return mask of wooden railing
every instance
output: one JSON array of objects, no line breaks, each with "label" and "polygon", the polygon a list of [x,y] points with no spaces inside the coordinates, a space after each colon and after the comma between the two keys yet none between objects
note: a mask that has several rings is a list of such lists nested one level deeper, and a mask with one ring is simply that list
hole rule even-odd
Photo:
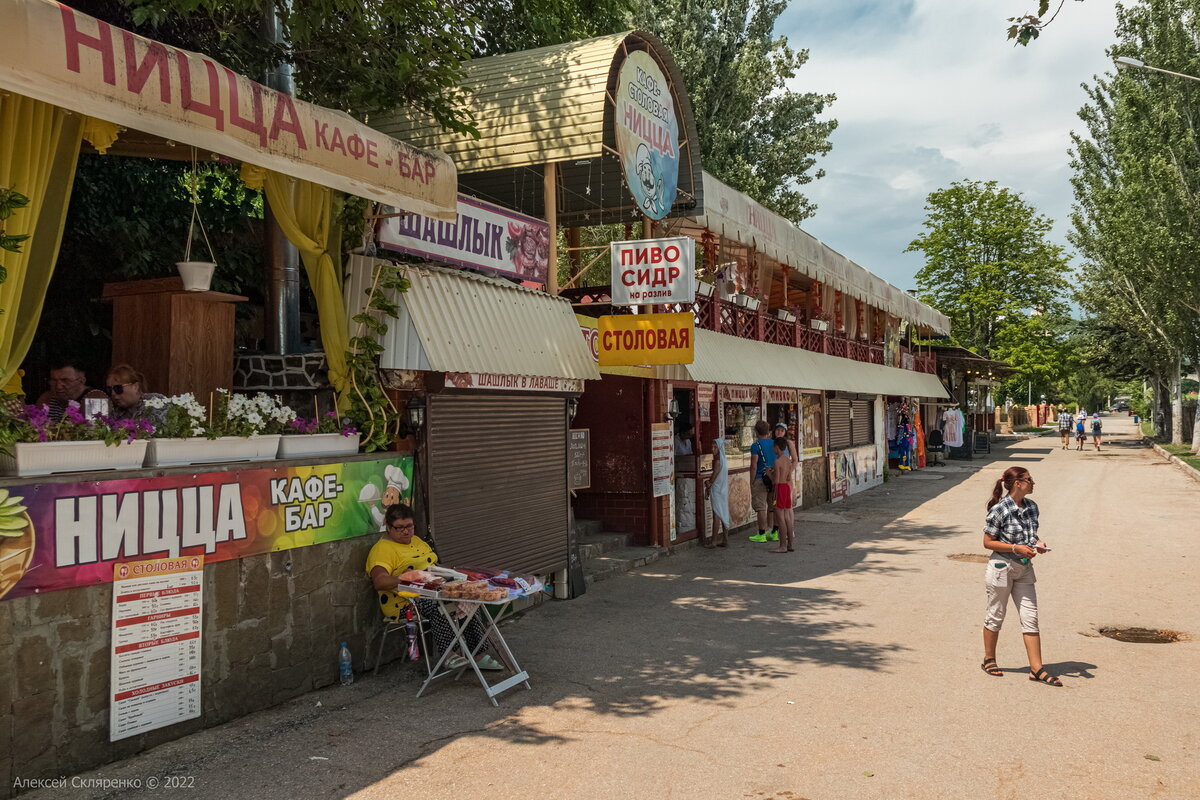
[{"label": "wooden railing", "polygon": [[[708,295],[697,295],[694,304],[662,304],[652,307],[657,312],[692,313],[697,327],[755,341],[794,347],[867,363],[884,364],[884,349],[881,344],[849,339],[844,334],[815,330],[808,323],[787,321],[760,308],[754,310]],[[603,305],[605,313],[628,313],[628,308],[611,306],[607,287],[587,287],[564,290],[561,294],[578,306]],[[902,347],[902,359],[911,369],[936,375],[936,358],[932,355],[913,354]]]}]

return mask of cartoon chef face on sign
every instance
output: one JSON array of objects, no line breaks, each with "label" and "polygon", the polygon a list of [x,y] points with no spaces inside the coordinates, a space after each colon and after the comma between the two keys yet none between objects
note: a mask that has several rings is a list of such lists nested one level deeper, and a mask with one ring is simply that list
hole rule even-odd
[{"label": "cartoon chef face on sign", "polygon": [[663,179],[656,171],[652,162],[649,148],[644,144],[639,144],[636,152],[635,163],[635,173],[645,198],[643,205],[644,210],[652,216],[661,213]]}]

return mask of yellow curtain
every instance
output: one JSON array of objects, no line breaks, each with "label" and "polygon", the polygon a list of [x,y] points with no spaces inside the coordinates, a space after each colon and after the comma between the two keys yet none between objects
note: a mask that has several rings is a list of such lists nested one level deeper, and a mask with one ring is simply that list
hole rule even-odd
[{"label": "yellow curtain", "polygon": [[[338,391],[343,409],[349,387],[346,356],[349,345],[349,331],[343,297],[343,283],[336,258],[340,255],[340,232],[333,221],[331,188],[266,170],[262,185],[271,210],[286,237],[298,249],[317,303],[322,343],[326,358],[330,383]],[[262,177],[259,169],[245,164],[242,177]]]},{"label": "yellow curtain", "polygon": [[86,118],[49,104],[19,95],[0,93],[0,187],[12,188],[30,199],[27,207],[15,211],[4,225],[9,235],[29,234],[19,254],[0,250],[0,263],[7,271],[7,278],[0,288],[0,383],[9,384],[28,351],[39,320],[47,288],[57,259],[80,148],[82,124]]}]

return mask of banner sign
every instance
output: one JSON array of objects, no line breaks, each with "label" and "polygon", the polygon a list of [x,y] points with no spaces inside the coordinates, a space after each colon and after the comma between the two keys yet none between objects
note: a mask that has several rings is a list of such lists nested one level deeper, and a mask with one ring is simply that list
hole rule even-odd
[{"label": "banner sign", "polygon": [[599,318],[599,363],[601,367],[609,366],[658,364],[662,365],[691,364],[694,360],[694,319],[692,313],[671,313],[603,316]]},{"label": "banner sign", "polygon": [[650,448],[652,491],[652,497],[671,496],[674,492],[674,439],[671,423],[651,423],[651,431]]},{"label": "banner sign", "polygon": [[705,406],[711,405],[716,399],[716,388],[715,384],[703,384],[697,384],[697,401],[698,405]]},{"label": "banner sign", "polygon": [[203,555],[208,563],[361,536],[383,530],[384,505],[411,501],[413,460],[411,456],[318,465],[205,472],[81,482],[21,484],[0,489],[24,508],[25,527],[18,536],[0,536],[0,596],[6,599],[112,581],[114,564],[137,559]]},{"label": "banner sign", "polygon": [[719,396],[722,401],[741,404],[758,404],[760,401],[760,389],[756,387],[728,386],[721,385],[719,392]]},{"label": "banner sign", "polygon": [[664,218],[670,211],[676,199],[679,167],[679,125],[675,110],[675,100],[668,82],[657,62],[646,51],[633,51],[628,53],[620,69],[615,100],[614,122],[617,150],[620,156],[626,182],[641,213],[655,220]]},{"label": "banner sign", "polygon": [[[581,333],[591,353],[594,363],[599,364],[599,339],[598,318],[588,317],[576,313],[576,318],[579,324]],[[632,377],[655,378],[654,368],[646,365],[632,366],[600,367],[601,374],[614,374]]]},{"label": "banner sign", "polygon": [[613,305],[633,305],[663,303],[693,303],[695,299],[694,273],[695,269],[695,241],[688,237],[626,241],[610,242],[611,276],[611,301]]},{"label": "banner sign", "polygon": [[132,33],[49,0],[5,0],[0,3],[0,30],[5,34],[0,53],[0,88],[84,114],[376,201],[452,220],[458,177],[453,161],[441,152],[421,150],[377,131],[344,113],[307,103],[259,84],[204,55],[185,51]]},{"label": "banner sign", "polygon": [[119,563],[113,567],[113,603],[110,662],[110,742],[201,716],[201,678],[203,579],[204,556],[188,556],[179,558]]},{"label": "banner sign", "polygon": [[543,376],[508,375],[484,373],[445,373],[445,388],[466,389],[464,388],[510,391],[580,393],[584,392],[584,381],[579,379]]},{"label": "banner sign", "polygon": [[794,389],[767,388],[767,404],[789,404],[794,405],[799,402],[799,391]]},{"label": "banner sign", "polygon": [[547,282],[549,247],[549,227],[548,222],[459,194],[457,203],[458,213],[457,222],[438,221],[415,213],[383,219],[378,234],[378,243],[382,248],[543,284]]}]

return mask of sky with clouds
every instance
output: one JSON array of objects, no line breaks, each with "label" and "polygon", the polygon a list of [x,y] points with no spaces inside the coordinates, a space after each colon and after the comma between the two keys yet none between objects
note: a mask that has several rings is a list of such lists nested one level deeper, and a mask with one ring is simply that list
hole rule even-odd
[{"label": "sky with clouds", "polygon": [[1068,134],[1083,127],[1075,114],[1086,99],[1080,84],[1112,68],[1103,51],[1113,42],[1115,3],[1110,0],[1068,1],[1061,15],[1030,47],[1014,47],[1005,37],[1007,18],[1035,10],[1036,0],[792,0],[775,30],[811,56],[791,85],[795,90],[837,94],[828,114],[839,121],[831,153],[818,162],[827,175],[805,189],[820,208],[802,227],[857,263],[903,289],[915,288],[913,277],[923,262],[920,254],[902,252],[922,228],[925,196],[957,179],[993,180],[1016,191],[1055,222],[1054,240],[1064,245],[1071,204]]}]

